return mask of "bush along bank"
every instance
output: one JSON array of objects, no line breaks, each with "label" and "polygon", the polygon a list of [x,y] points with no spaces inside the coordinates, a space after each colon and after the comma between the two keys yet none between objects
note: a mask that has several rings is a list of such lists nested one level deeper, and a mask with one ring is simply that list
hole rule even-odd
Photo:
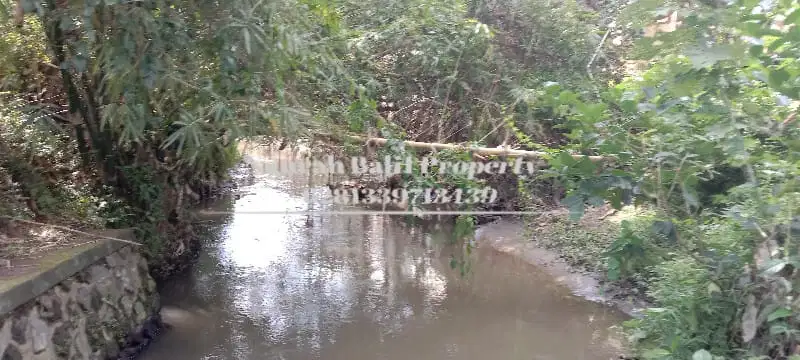
[{"label": "bush along bank", "polygon": [[[0,43],[2,50],[0,76],[0,154],[0,214],[48,223],[105,228],[135,227],[154,276],[160,280],[187,267],[198,248],[189,209],[223,189],[229,170],[237,161],[236,140],[253,136],[295,136],[305,126],[295,110],[303,107],[294,95],[314,92],[319,83],[311,74],[322,73],[314,64],[328,64],[316,54],[324,53],[318,31],[322,21],[312,9],[281,3],[252,6],[237,2],[111,4],[19,1],[13,4],[4,0],[0,6],[4,16],[0,26],[7,35]],[[239,21],[253,33],[230,32],[225,25]],[[306,34],[287,47],[277,43],[296,33]],[[284,29],[282,35],[265,36],[254,29]],[[245,5],[252,10],[246,20],[238,19],[239,9]],[[275,17],[276,5],[285,16]],[[130,39],[148,39],[140,43]]]},{"label": "bush along bank", "polygon": [[[237,188],[249,169],[243,165],[238,165],[239,157],[235,144],[211,154],[213,167],[200,177],[193,173],[194,168],[170,168],[155,157],[134,159],[131,165],[115,167],[112,178],[105,179],[72,156],[78,144],[75,139],[45,127],[36,127],[24,122],[28,113],[9,100],[9,106],[0,109],[0,147],[6,150],[0,160],[0,177],[10,180],[9,185],[0,190],[0,216],[7,216],[0,224],[0,237],[14,239],[25,239],[21,228],[24,224],[8,218],[70,227],[79,230],[135,228],[136,240],[144,244],[140,249],[148,260],[151,275],[160,281],[189,267],[200,248],[192,224],[191,209],[205,202],[220,198]],[[0,258],[15,263],[17,254],[23,257],[27,251],[4,248],[0,253]],[[25,240],[31,247],[33,242]]]},{"label": "bush along bank", "polygon": [[[197,231],[194,226],[195,221],[192,211],[196,208],[218,201],[229,202],[239,187],[247,185],[251,179],[252,169],[236,155],[219,164],[219,175],[212,181],[195,182],[192,186],[186,186],[183,194],[167,193],[163,195],[174,196],[171,210],[166,217],[164,209],[148,208],[151,212],[144,214],[145,218],[156,220],[152,223],[146,222],[133,225],[136,229],[137,235],[145,244],[145,255],[149,262],[152,276],[159,282],[191,268],[202,247]],[[129,215],[141,210],[128,208],[122,211]],[[121,222],[117,226],[131,226],[132,222]],[[235,152],[235,146],[230,150]]]},{"label": "bush along bank", "polygon": [[[711,10],[699,8],[684,20],[712,36],[708,39],[728,39],[657,56],[647,71],[600,91],[599,96],[578,94],[553,84],[538,90],[529,105],[557,112],[567,119],[574,143],[549,157],[548,177],[557,179],[569,190],[562,202],[575,220],[583,217],[586,206],[608,202],[617,209],[627,202],[651,209],[653,214],[621,222],[619,232],[602,254],[608,281],[633,284],[644,291],[654,305],[640,318],[629,322],[630,335],[644,359],[798,359],[800,350],[797,258],[800,220],[797,214],[800,195],[798,162],[800,129],[795,121],[800,88],[794,79],[800,66],[795,38],[797,27],[782,32],[772,26],[787,13],[795,23],[799,13],[795,3],[774,4],[767,10],[750,1]],[[614,161],[602,166],[570,157],[566,149],[605,156]]]},{"label": "bush along bank", "polygon": [[[768,277],[783,277],[794,270],[781,262],[758,259],[769,250],[754,243],[752,231],[731,220],[710,219],[701,225],[689,220],[680,222],[664,221],[652,206],[623,208],[617,212],[607,205],[587,208],[580,220],[570,217],[569,210],[564,208],[547,211],[526,219],[527,237],[535,246],[554,252],[575,271],[602,281],[602,297],[614,304],[618,301],[636,306],[634,318],[624,324],[630,339],[637,347],[639,357],[647,359],[675,359],[716,354],[712,359],[767,359],[746,353],[759,351],[770,354],[770,358],[792,358],[773,355],[779,351],[789,352],[795,349],[779,342],[788,340],[770,333],[792,332],[793,321],[791,283],[782,281],[767,282]],[[762,346],[756,350],[745,349],[745,336],[754,336],[750,340]],[[786,249],[777,241],[772,249]],[[789,305],[780,306],[782,301],[789,301]],[[759,340],[765,336],[772,341]],[[749,333],[754,327],[759,331]]]}]

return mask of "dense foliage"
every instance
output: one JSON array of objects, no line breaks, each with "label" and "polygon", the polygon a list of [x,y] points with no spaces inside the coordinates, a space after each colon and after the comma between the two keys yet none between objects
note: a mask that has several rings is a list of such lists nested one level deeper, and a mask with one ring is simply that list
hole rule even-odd
[{"label": "dense foliage", "polygon": [[[110,226],[137,226],[155,259],[165,257],[166,268],[191,253],[191,230],[185,209],[195,200],[202,198],[219,185],[236,159],[235,140],[245,135],[295,136],[311,117],[298,110],[297,89],[313,80],[303,74],[325,75],[326,48],[319,49],[321,36],[313,35],[321,25],[310,6],[291,2],[126,2],[90,1],[79,3],[22,1],[4,6],[9,10],[15,5],[20,17],[4,23],[5,30],[13,35],[3,38],[3,83],[8,99],[9,122],[5,125],[18,128],[3,138],[4,155],[13,186],[21,190],[33,215],[40,216],[45,203],[54,202],[53,195],[40,189],[53,187],[56,176],[42,178],[41,171],[60,165],[84,175],[83,183],[91,190],[72,194],[87,200]],[[62,157],[49,156],[47,148],[32,142],[26,133],[44,127],[65,138],[58,144]]]},{"label": "dense foliage", "polygon": [[583,212],[584,201],[597,202],[607,199],[619,207],[630,193],[635,201],[652,205],[659,211],[652,225],[652,236],[639,237],[626,225],[608,253],[608,269],[611,280],[642,274],[650,279],[649,293],[658,307],[630,324],[646,358],[682,359],[743,358],[781,359],[798,356],[796,246],[800,220],[797,215],[799,130],[795,122],[798,94],[797,20],[800,16],[796,1],[772,3],[742,2],[726,6],[680,8],[685,23],[697,37],[693,43],[654,39],[680,53],[653,57],[651,67],[640,76],[631,77],[606,89],[600,101],[588,100],[555,85],[539,91],[536,103],[562,110],[569,119],[571,147],[614,158],[617,166],[599,173],[591,163],[560,156],[550,161],[573,186],[566,202],[577,217]]},{"label": "dense foliage", "polygon": [[[511,190],[504,197],[525,197],[508,207],[561,203],[579,218],[587,204],[641,205],[654,211],[624,224],[618,237],[604,253],[608,280],[642,287],[656,307],[628,325],[642,357],[656,359],[799,358],[797,283],[798,190],[800,131],[795,120],[800,93],[800,10],[797,1],[669,2],[644,0],[627,5],[536,0],[410,0],[387,2],[338,0],[130,1],[88,0],[80,2],[19,0],[16,4],[4,1],[0,58],[2,101],[0,108],[0,215],[60,222],[92,222],[109,227],[135,226],[147,242],[149,254],[167,273],[193,250],[188,208],[220,186],[236,159],[236,140],[250,136],[313,140],[345,134],[374,134],[393,139],[470,143],[493,147],[503,144],[547,152],[548,169],[537,179],[436,179],[417,174],[409,182],[428,185],[473,186],[482,181],[505,182]],[[605,156],[601,163],[573,158],[574,153]],[[412,151],[397,145],[381,150],[394,155]],[[439,156],[469,160],[468,154],[443,151]],[[474,229],[474,219],[460,218],[465,228]],[[645,71],[627,71],[632,59]],[[346,143],[342,151],[360,151],[360,146]]]}]

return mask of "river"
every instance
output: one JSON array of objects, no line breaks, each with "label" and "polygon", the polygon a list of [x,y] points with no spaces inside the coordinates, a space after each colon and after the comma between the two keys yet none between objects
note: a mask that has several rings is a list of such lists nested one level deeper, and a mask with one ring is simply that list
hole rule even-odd
[{"label": "river", "polygon": [[544,271],[480,244],[469,258],[470,270],[464,274],[450,266],[449,247],[443,245],[453,232],[446,227],[409,225],[395,217],[375,215],[310,215],[254,214],[247,211],[322,210],[335,208],[326,186],[309,186],[303,177],[286,177],[263,163],[254,165],[257,175],[254,184],[237,200],[219,205],[215,209],[230,209],[233,214],[219,216],[201,225],[205,240],[203,253],[192,271],[161,286],[164,319],[171,327],[139,357],[144,360],[209,360],[213,359],[276,360],[401,360],[454,359],[473,360],[545,360],[616,359],[622,351],[618,333],[612,329],[626,317],[607,307],[576,297]]}]

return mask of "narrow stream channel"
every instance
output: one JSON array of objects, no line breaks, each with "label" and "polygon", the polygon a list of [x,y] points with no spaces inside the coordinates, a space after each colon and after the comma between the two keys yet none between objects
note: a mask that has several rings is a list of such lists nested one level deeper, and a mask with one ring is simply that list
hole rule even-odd
[{"label": "narrow stream channel", "polygon": [[617,334],[610,328],[626,319],[620,313],[576,297],[541,270],[479,244],[471,259],[471,271],[465,275],[451,268],[444,241],[453,232],[403,224],[399,219],[376,215],[287,215],[235,213],[244,210],[307,210],[310,202],[315,209],[333,208],[327,187],[317,185],[310,194],[304,180],[288,178],[257,164],[257,179],[247,194],[234,202],[232,215],[222,216],[204,225],[207,232],[204,251],[192,272],[162,286],[163,318],[172,326],[139,358],[146,360],[267,360],[276,359],[299,360],[399,360],[456,359],[473,360],[545,360],[616,359],[621,352]]}]

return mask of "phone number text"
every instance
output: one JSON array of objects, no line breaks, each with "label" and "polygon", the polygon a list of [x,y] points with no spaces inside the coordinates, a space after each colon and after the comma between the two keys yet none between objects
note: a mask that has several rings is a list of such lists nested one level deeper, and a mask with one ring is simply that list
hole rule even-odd
[{"label": "phone number text", "polygon": [[489,204],[497,200],[498,193],[495,188],[486,187],[482,188],[455,189],[431,188],[397,188],[393,189],[385,188],[374,189],[370,188],[341,188],[333,190],[333,199],[334,203],[346,205],[396,204],[414,203],[431,204]]}]

